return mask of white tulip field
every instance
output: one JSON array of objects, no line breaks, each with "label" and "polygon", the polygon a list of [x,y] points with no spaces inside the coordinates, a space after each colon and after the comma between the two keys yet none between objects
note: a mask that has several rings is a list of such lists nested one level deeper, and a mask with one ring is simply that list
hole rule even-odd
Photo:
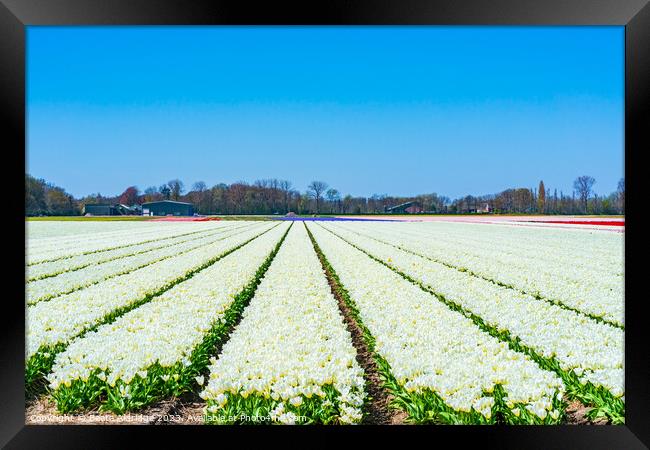
[{"label": "white tulip field", "polygon": [[90,410],[121,417],[187,397],[199,405],[204,424],[378,424],[377,411],[402,423],[431,424],[570,424],[570,405],[580,405],[588,422],[625,423],[624,348],[624,233],[600,229],[515,226],[505,223],[417,222],[298,218],[291,220],[176,222],[55,222],[27,222],[25,290],[26,325],[25,376],[27,403],[47,399],[58,415],[84,417]]}]

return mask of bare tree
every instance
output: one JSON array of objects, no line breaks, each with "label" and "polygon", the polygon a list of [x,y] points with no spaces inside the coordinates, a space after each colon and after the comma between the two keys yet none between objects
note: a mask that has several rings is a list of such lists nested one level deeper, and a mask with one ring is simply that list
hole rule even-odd
[{"label": "bare tree", "polygon": [[280,183],[278,179],[274,178],[269,181],[269,187],[271,191],[271,204],[272,210],[274,214],[278,213],[278,210],[281,209],[279,205],[281,202],[281,198]]},{"label": "bare tree", "polygon": [[184,185],[182,181],[178,179],[175,179],[168,182],[167,185],[170,191],[170,195],[173,200],[178,201],[181,195],[184,191]]},{"label": "bare tree", "polygon": [[160,186],[159,191],[164,199],[169,200],[171,195],[171,190],[167,184],[164,184]]},{"label": "bare tree", "polygon": [[583,211],[586,215],[587,211],[587,205],[588,199],[592,191],[593,186],[595,183],[595,179],[590,176],[585,175],[577,178],[574,182],[574,188],[579,197],[581,202],[583,206]]},{"label": "bare tree", "polygon": [[331,204],[332,209],[334,209],[335,205],[337,208],[340,202],[340,195],[339,191],[333,188],[329,188],[326,193],[326,196],[328,200]]},{"label": "bare tree", "polygon": [[144,194],[144,199],[146,202],[150,202],[155,200],[159,200],[160,194],[157,187],[153,186],[152,186],[145,189]]},{"label": "bare tree", "polygon": [[207,186],[205,182],[201,181],[198,181],[194,183],[192,187],[192,191],[199,192],[199,193],[204,192],[207,188]]},{"label": "bare tree", "polygon": [[188,195],[196,207],[198,212],[202,214],[206,214],[208,207],[205,202],[206,194],[209,194],[206,183],[202,181],[196,181],[192,186],[191,192]]},{"label": "bare tree", "polygon": [[290,181],[286,180],[281,180],[279,183],[279,187],[281,191],[283,194],[285,206],[285,213],[288,213],[290,209],[291,190],[292,184]]},{"label": "bare tree", "polygon": [[322,194],[325,192],[328,187],[328,183],[321,181],[312,181],[308,187],[308,195],[316,200],[316,213],[319,214],[319,209],[320,199],[322,198]]},{"label": "bare tree", "polygon": [[244,181],[239,181],[230,185],[228,192],[228,200],[232,211],[237,213],[241,213],[247,211],[247,207],[249,206],[246,202],[248,196],[247,194],[249,190],[249,184]]}]

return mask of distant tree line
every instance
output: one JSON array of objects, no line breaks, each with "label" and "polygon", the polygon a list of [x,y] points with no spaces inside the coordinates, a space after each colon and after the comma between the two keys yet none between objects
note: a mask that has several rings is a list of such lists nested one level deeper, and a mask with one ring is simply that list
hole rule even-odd
[{"label": "distant tree line", "polygon": [[42,179],[37,179],[27,174],[26,173],[25,206],[26,215],[30,216],[47,215],[55,215],[59,216],[76,215],[80,214],[79,206],[79,202],[61,188],[49,183]]},{"label": "distant tree line", "polygon": [[230,184],[221,183],[210,187],[203,181],[195,182],[188,191],[181,180],[175,179],[161,185],[148,187],[142,192],[135,186],[129,186],[118,196],[104,196],[99,193],[76,199],[61,188],[26,174],[26,215],[80,215],[86,204],[100,203],[132,205],[159,200],[173,200],[193,203],[197,212],[204,215],[217,214],[285,214],[292,212],[299,214],[381,214],[389,207],[408,202],[418,202],[425,213],[442,214],[463,214],[481,212],[535,214],[624,214],[625,179],[620,180],[617,190],[607,196],[599,196],[593,192],[594,178],[589,176],[578,177],[574,182],[574,190],[570,193],[548,189],[541,180],[537,188],[511,188],[496,194],[474,196],[470,195],[453,200],[448,197],[434,193],[407,197],[378,194],[367,197],[342,196],[340,192],[323,181],[313,181],[305,192],[294,189],[291,181],[275,179],[258,180],[251,184],[241,181]]},{"label": "distant tree line", "polygon": [[448,208],[448,213],[469,213],[481,210],[488,206],[490,212],[499,213],[504,213],[573,215],[588,214],[598,215],[603,214],[625,214],[625,184],[624,179],[620,180],[616,191],[606,196],[600,196],[593,192],[593,186],[597,180],[590,176],[579,176],[574,182],[574,190],[570,193],[547,188],[541,180],[537,188],[522,188],[508,189],[497,194],[474,197],[470,195],[456,200]]}]

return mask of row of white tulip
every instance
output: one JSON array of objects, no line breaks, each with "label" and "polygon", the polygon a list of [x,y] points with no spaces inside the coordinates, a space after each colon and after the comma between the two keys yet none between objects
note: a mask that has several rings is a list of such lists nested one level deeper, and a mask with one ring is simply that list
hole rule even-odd
[{"label": "row of white tulip", "polygon": [[[589,230],[563,230],[513,226],[509,225],[442,223],[412,223],[413,227],[404,226],[398,227],[404,230],[412,230],[434,239],[468,248],[491,249],[498,253],[514,254],[520,257],[534,258],[552,265],[565,264],[606,271],[607,273],[619,271],[623,254],[623,234]],[[594,260],[598,260],[598,265],[594,265]]]},{"label": "row of white tulip", "polygon": [[75,341],[63,352],[56,357],[52,372],[48,377],[52,389],[57,390],[61,385],[68,386],[77,379],[87,383],[89,376],[96,376],[106,381],[109,386],[114,386],[119,381],[127,385],[138,373],[142,378],[155,363],[166,369],[182,362],[189,365],[189,358],[193,351],[203,340],[206,334],[220,321],[238,293],[254,278],[256,271],[277,244],[289,225],[282,224],[249,243],[236,252],[227,256],[144,305],[131,311],[112,323],[105,325]]},{"label": "row of white tulip", "polygon": [[33,281],[67,272],[81,269],[91,265],[99,264],[113,260],[170,246],[195,239],[212,234],[222,232],[235,227],[222,227],[214,229],[196,231],[191,229],[181,234],[170,237],[163,238],[144,243],[136,244],[116,249],[73,256],[68,258],[59,259],[54,261],[28,266],[27,271],[28,281]]},{"label": "row of white tulip", "polygon": [[491,419],[495,398],[489,395],[497,385],[502,385],[505,391],[503,401],[513,417],[519,417],[522,406],[539,421],[558,419],[561,413],[557,408],[564,388],[561,379],[554,373],[542,369],[526,355],[510,350],[506,344],[481,331],[470,319],[452,310],[432,296],[319,226],[309,225],[316,241],[357,307],[362,321],[375,339],[375,351],[387,361],[396,380],[406,392],[421,395],[432,392],[441,398],[448,407],[458,412],[481,414],[487,422]]},{"label": "row of white tulip", "polygon": [[274,422],[294,423],[301,415],[314,422],[356,423],[362,419],[361,408],[365,394],[362,370],[356,361],[356,352],[320,264],[303,224],[294,224],[236,329],[217,360],[211,365],[208,385],[201,395],[207,402],[206,415],[211,416],[250,414],[254,412],[246,410],[246,398],[260,399],[263,409]]},{"label": "row of white tulip", "polygon": [[125,230],[114,233],[100,233],[86,237],[76,238],[72,237],[61,240],[55,239],[48,243],[34,244],[28,235],[28,243],[26,254],[28,265],[37,264],[82,254],[113,249],[174,236],[194,230],[204,230],[229,226],[223,222],[200,222],[198,223],[168,224],[158,223],[157,226],[143,229]]},{"label": "row of white tulip", "polygon": [[[484,231],[479,224],[473,224],[474,228],[457,230],[449,236],[454,238],[455,242],[463,241],[463,235],[467,241],[466,247],[477,247],[483,249],[491,249],[495,252],[535,259],[545,267],[547,265],[552,268],[561,265],[574,266],[583,270],[601,272],[620,275],[624,251],[624,234],[592,230],[552,230],[540,228],[516,227],[501,225],[490,225]],[[519,232],[510,237],[512,228],[517,228]],[[598,260],[598,264],[593,263]]]},{"label": "row of white tulip", "polygon": [[[405,227],[399,225],[390,229],[381,228],[368,225],[356,229],[348,225],[343,227],[347,230],[356,231],[412,252],[455,267],[468,270],[477,275],[562,304],[580,311],[588,315],[595,316],[620,325],[624,323],[623,278],[612,271],[606,276],[603,272],[574,266],[569,263],[542,263],[537,258],[500,252],[497,247],[469,247],[467,243],[455,242],[446,242],[436,236],[426,236],[404,232]],[[550,252],[545,247],[539,246],[537,252],[538,258],[542,255],[546,255],[550,258],[562,254],[568,258],[565,251],[557,250]],[[623,259],[619,259],[619,268],[622,272]],[[597,261],[592,261],[592,266],[597,267]]]},{"label": "row of white tulip", "polygon": [[514,227],[501,225],[477,224],[443,224],[400,223],[395,227],[388,227],[380,223],[369,224],[369,232],[394,232],[399,229],[404,236],[424,242],[435,247],[439,245],[470,254],[489,255],[492,260],[500,258],[509,258],[518,263],[524,262],[536,266],[541,270],[551,272],[576,281],[584,281],[584,277],[591,277],[598,283],[598,275],[602,275],[622,277],[623,242],[621,233],[607,233],[607,241],[595,240],[590,231],[581,230],[558,235],[546,236],[548,229],[524,228],[525,234],[511,236]]},{"label": "row of white tulip", "polygon": [[161,260],[177,256],[189,251],[242,232],[242,231],[233,227],[228,229],[223,233],[213,233],[154,250],[108,261],[97,265],[89,266],[81,270],[65,272],[60,275],[31,282],[26,284],[27,303],[31,305],[75,291],[113,277],[131,272]]},{"label": "row of white tulip", "polygon": [[198,269],[226,252],[238,246],[276,225],[262,222],[250,229],[227,238],[185,253],[179,256],[158,262],[124,275],[118,276],[73,293],[58,297],[47,302],[41,302],[27,308],[27,347],[26,356],[28,360],[37,353],[42,346],[50,347],[62,343],[66,343],[84,331],[100,322],[108,315],[117,310],[128,307],[176,283],[193,271]]},{"label": "row of white tulip", "polygon": [[[584,380],[593,380],[610,391],[614,396],[619,397],[624,395],[623,376],[624,334],[623,330],[603,323],[599,323],[577,313],[467,274],[394,247],[346,230],[341,227],[329,225],[325,226],[365,251],[423,284],[436,293],[479,316],[485,322],[501,331],[507,330],[513,338],[518,337],[522,343],[544,357],[556,359],[564,371],[577,369]],[[589,376],[593,372],[598,375]]]},{"label": "row of white tulip", "polygon": [[84,246],[90,244],[98,240],[118,240],[127,236],[140,236],[148,234],[155,234],[167,230],[172,231],[179,228],[177,223],[174,227],[169,227],[165,228],[162,224],[155,224],[149,223],[146,228],[134,226],[131,230],[103,231],[97,229],[95,233],[85,234],[36,238],[29,235],[29,226],[27,232],[28,239],[27,248],[29,254],[36,255],[56,249],[74,248],[75,245],[80,246]]},{"label": "row of white tulip", "polygon": [[74,221],[50,221],[26,220],[25,224],[26,228],[26,233],[33,245],[38,246],[44,243],[49,243],[67,238],[82,239],[92,236],[111,233],[117,234],[119,232],[144,230],[148,228],[157,228],[162,222],[136,221],[90,221],[84,220]]}]

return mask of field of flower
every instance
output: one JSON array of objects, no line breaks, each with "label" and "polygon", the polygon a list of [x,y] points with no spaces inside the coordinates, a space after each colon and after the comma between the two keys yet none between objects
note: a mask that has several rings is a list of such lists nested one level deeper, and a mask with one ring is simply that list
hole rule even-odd
[{"label": "field of flower", "polygon": [[424,424],[573,424],[576,407],[583,412],[583,422],[624,424],[624,316],[623,233],[597,229],[512,226],[507,223],[350,221],[248,221],[28,222],[26,249],[26,345],[25,376],[28,420],[36,405],[49,404],[54,417],[82,417],[99,412],[114,418],[153,411],[179,411],[179,405],[191,402],[205,424],[281,423],[291,424],[419,423]]}]

